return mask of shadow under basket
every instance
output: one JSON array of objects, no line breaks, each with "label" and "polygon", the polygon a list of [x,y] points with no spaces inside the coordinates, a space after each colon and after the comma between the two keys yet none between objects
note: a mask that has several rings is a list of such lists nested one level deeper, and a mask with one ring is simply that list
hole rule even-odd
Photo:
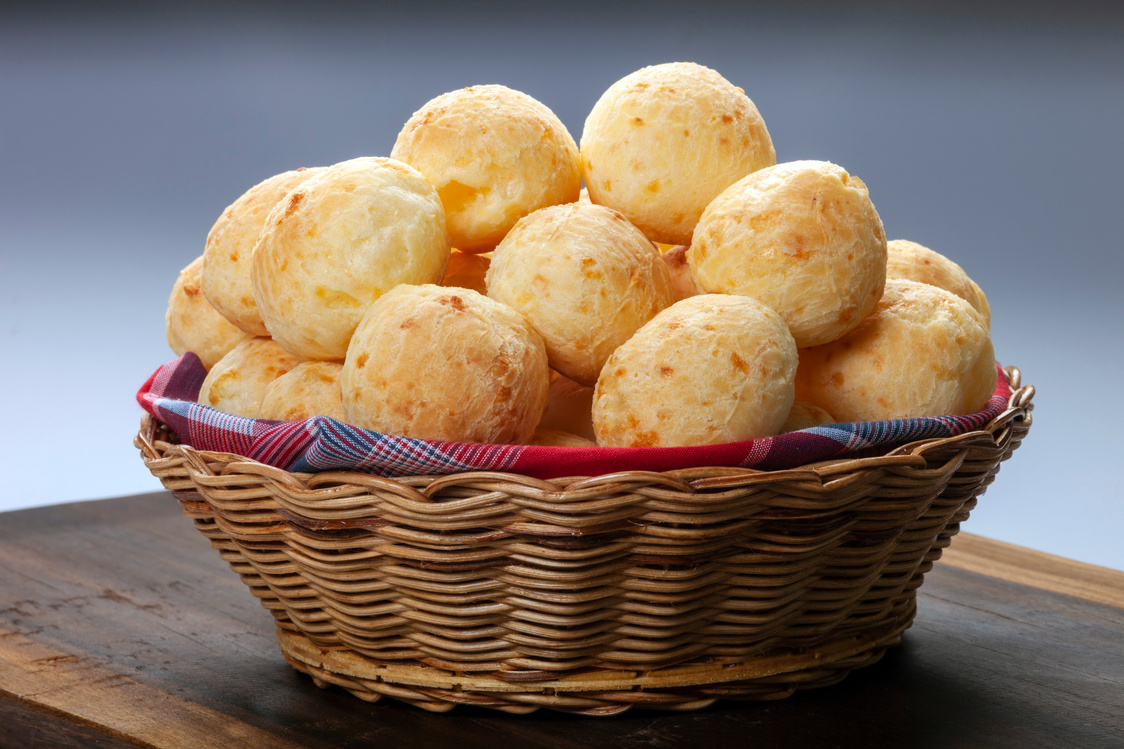
[{"label": "shadow under basket", "polygon": [[294,474],[234,455],[192,449],[147,415],[135,442],[147,466],[276,620],[276,635],[286,660],[321,686],[336,685],[369,702],[389,696],[435,712],[470,704],[521,714],[544,708],[604,716],[637,707],[692,711],[722,699],[778,699],[799,689],[835,684],[853,669],[872,664],[899,641],[916,613],[916,590],[981,495],[1030,428],[1034,387],[1021,385],[1018,369],[1005,369],[1013,391],[1007,409],[980,431],[905,445],[879,457],[821,462],[779,472],[709,466],[659,473],[640,471],[545,481],[510,473],[480,472],[389,479],[353,472]]}]

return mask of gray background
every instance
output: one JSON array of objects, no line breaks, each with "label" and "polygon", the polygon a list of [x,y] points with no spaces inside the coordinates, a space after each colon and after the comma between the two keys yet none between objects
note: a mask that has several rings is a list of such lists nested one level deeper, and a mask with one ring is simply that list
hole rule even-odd
[{"label": "gray background", "polygon": [[1117,463],[1123,449],[1113,396],[1122,367],[1120,283],[1124,280],[1119,205],[1124,194],[1124,17],[1118,4],[928,4],[924,14],[892,1],[838,9],[828,3],[789,3],[784,11],[760,4],[613,4],[609,10],[580,2],[546,11],[524,3],[444,5],[416,2],[401,6],[204,4],[189,6],[0,5],[0,387],[4,418],[0,510],[157,490],[130,443],[141,415],[133,394],[155,367],[172,357],[162,330],[168,293],[179,269],[200,254],[211,223],[244,189],[275,172],[365,155],[387,155],[403,121],[433,95],[475,83],[502,83],[536,97],[555,110],[577,140],[587,112],[610,83],[644,65],[686,59],[710,66],[747,91],[767,121],[780,161],[808,158],[834,161],[866,181],[890,238],[912,238],[955,259],[982,285],[991,300],[996,354],[1039,388],[1034,430],[965,525],[970,532],[1124,570],[1124,505]]}]

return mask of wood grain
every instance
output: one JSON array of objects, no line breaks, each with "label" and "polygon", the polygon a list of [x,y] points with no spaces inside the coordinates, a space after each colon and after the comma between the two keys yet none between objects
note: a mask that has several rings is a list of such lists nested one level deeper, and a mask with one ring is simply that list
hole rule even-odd
[{"label": "wood grain", "polygon": [[[435,715],[395,702],[365,703],[337,689],[321,689],[285,664],[274,638],[272,619],[185,518],[169,494],[149,495],[0,514],[0,746],[300,746],[523,747],[708,747],[721,744],[775,746],[897,746],[1082,747],[1119,746],[1124,727],[1124,609],[1098,600],[1118,576],[960,535],[920,590],[918,618],[903,642],[876,665],[855,672],[839,685],[765,703],[722,702],[691,714],[636,710],[605,720],[550,713],[511,716],[469,707]],[[1042,584],[1077,574],[1073,589],[1088,599],[983,574],[967,567],[1006,561],[1009,569],[1039,571]]]},{"label": "wood grain", "polygon": [[1006,543],[961,532],[942,558],[941,564],[982,574],[992,577],[1124,609],[1124,572],[1088,564]]}]

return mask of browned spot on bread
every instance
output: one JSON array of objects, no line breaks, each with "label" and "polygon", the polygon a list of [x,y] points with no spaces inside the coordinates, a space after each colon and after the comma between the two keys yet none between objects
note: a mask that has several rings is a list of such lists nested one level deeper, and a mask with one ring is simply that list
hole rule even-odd
[{"label": "browned spot on bread", "polygon": [[645,123],[642,118],[638,116],[633,118],[632,123],[635,126],[641,126]]},{"label": "browned spot on bread", "polygon": [[721,118],[723,123],[727,123],[727,124],[731,123],[735,120],[731,115],[727,114],[723,114]]},{"label": "browned spot on bread", "polygon": [[303,200],[305,196],[305,194],[301,192],[293,192],[290,196],[288,201],[282,218],[286,218],[291,215]]},{"label": "browned spot on bread", "polygon": [[448,297],[441,297],[437,299],[438,303],[451,308],[459,312],[464,312],[467,308],[460,296],[453,295]]},{"label": "browned spot on bread", "polygon": [[833,386],[837,387],[841,387],[844,383],[845,379],[842,372],[837,371],[833,372],[830,379]]},{"label": "browned spot on bread", "polygon": [[730,352],[730,359],[731,363],[736,370],[744,374],[748,372],[748,366],[744,359],[735,352]]},{"label": "browned spot on bread", "polygon": [[591,279],[599,279],[603,278],[603,274],[596,269],[596,261],[590,257],[583,257],[580,262],[582,276]]},{"label": "browned spot on bread", "polygon": [[361,369],[361,368],[365,367],[369,359],[369,355],[366,353],[362,353],[357,357],[356,362],[356,367]]},{"label": "browned spot on bread", "polygon": [[663,377],[667,378],[671,376],[674,372],[673,368],[669,366],[664,365],[659,368],[659,374]]}]

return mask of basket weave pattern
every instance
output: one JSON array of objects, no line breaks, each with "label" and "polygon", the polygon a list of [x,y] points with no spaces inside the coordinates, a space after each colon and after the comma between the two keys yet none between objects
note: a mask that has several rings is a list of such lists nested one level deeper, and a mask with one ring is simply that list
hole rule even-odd
[{"label": "basket weave pattern", "polygon": [[288,661],[322,685],[335,684],[370,702],[388,695],[436,711],[468,703],[521,713],[544,707],[590,714],[611,714],[636,706],[694,710],[722,698],[769,699],[836,682],[853,669],[877,661],[911,623],[921,580],[1030,427],[1033,387],[1021,385],[1018,369],[1006,369],[1013,390],[1008,409],[981,431],[906,445],[880,457],[833,461],[780,471],[706,467],[660,473],[638,471],[546,481],[508,473],[481,472],[389,479],[351,472],[294,474],[231,454],[198,451],[181,444],[163,425],[147,418],[135,441],[149,470],[174,494],[195,524],[276,619],[278,641]]}]

